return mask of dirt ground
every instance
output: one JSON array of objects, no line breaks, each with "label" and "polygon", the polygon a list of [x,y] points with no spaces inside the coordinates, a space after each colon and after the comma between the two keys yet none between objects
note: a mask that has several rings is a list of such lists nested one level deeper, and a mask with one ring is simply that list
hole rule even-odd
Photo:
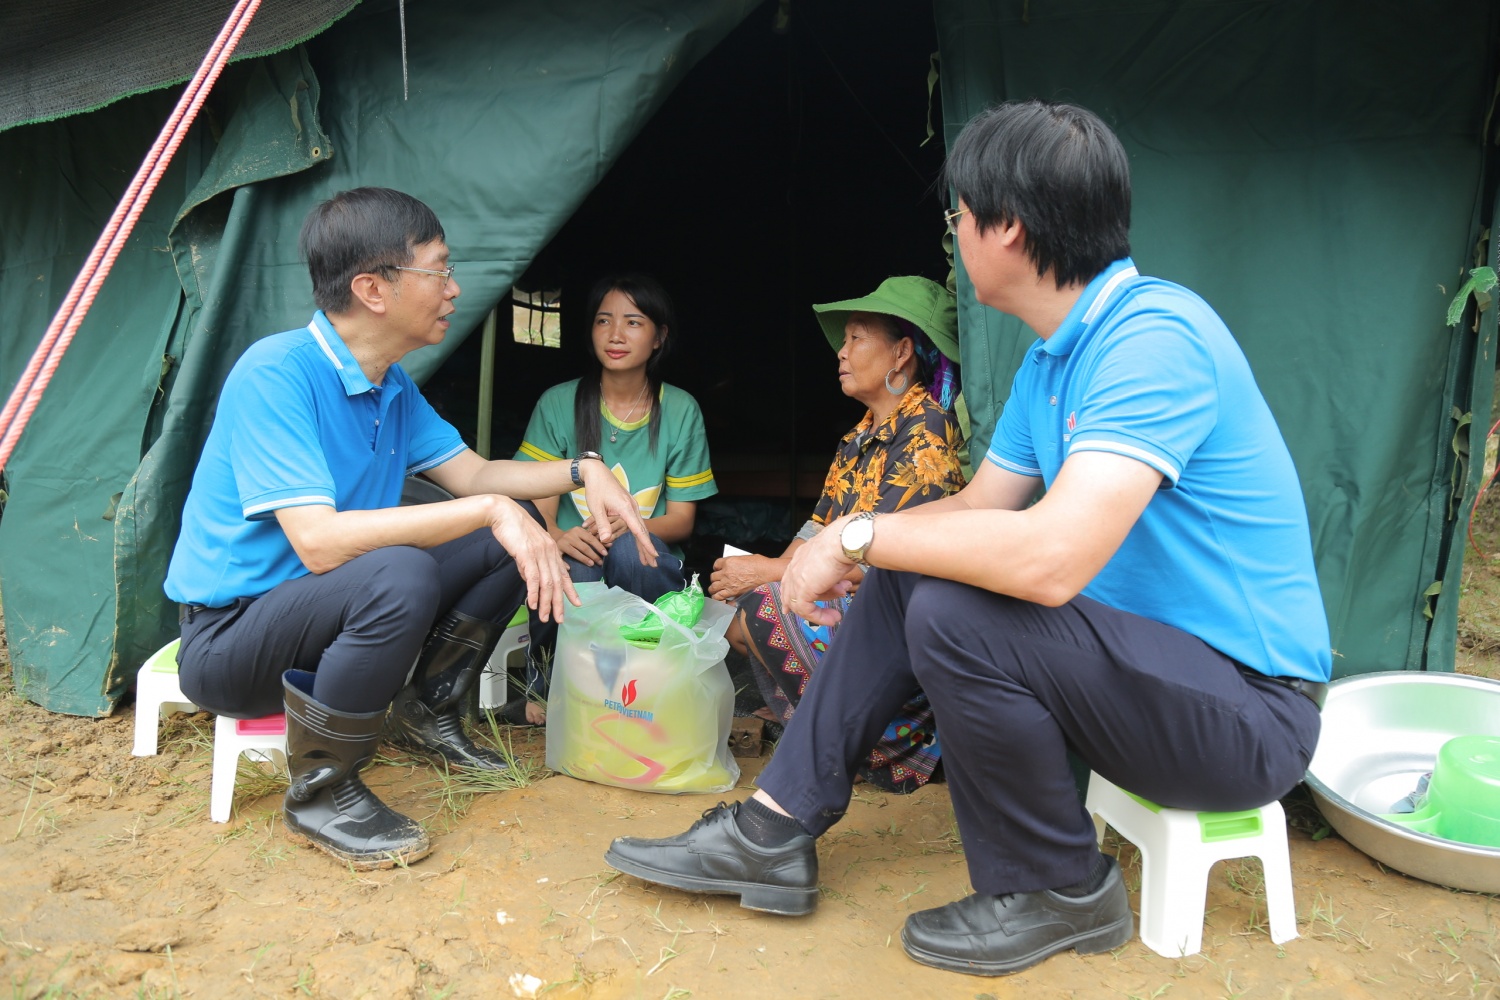
[{"label": "dirt ground", "polygon": [[[477,791],[416,758],[391,756],[367,771],[368,782],[394,806],[423,821],[437,843],[434,854],[408,868],[361,875],[284,839],[278,809],[284,781],[244,764],[229,824],[208,821],[211,717],[177,715],[164,726],[159,757],[131,757],[133,708],[99,721],[51,715],[13,695],[7,662],[0,664],[0,976],[13,997],[273,997],[372,998],[553,996],[671,998],[916,996],[992,1000],[1015,997],[1492,997],[1500,994],[1500,898],[1444,889],[1387,870],[1327,831],[1304,791],[1288,799],[1299,938],[1277,947],[1268,938],[1259,862],[1222,862],[1210,876],[1203,952],[1188,959],[1164,960],[1135,941],[1113,953],[1085,958],[1066,953],[1013,978],[981,979],[930,970],[905,958],[897,936],[905,914],[958,898],[968,891],[965,868],[946,788],[936,784],[906,798],[859,787],[848,818],[821,842],[822,901],[814,916],[792,919],[753,914],[729,899],[661,891],[607,869],[601,856],[611,837],[676,833],[716,800],[715,796],[670,797],[612,789],[544,772],[542,736],[534,731],[499,730],[520,763],[516,788]],[[1464,597],[1460,670],[1500,677],[1500,535],[1495,506],[1483,510],[1477,535],[1490,560],[1471,552]],[[1111,836],[1105,847],[1119,856],[1136,906],[1141,867],[1135,850]],[[733,798],[747,797],[761,761],[751,760]]]}]

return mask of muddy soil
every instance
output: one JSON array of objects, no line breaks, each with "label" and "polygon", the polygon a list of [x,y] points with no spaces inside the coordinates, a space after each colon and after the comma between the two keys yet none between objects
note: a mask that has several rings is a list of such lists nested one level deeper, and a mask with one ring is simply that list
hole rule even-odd
[{"label": "muddy soil", "polygon": [[[133,708],[96,721],[49,714],[15,696],[0,664],[0,983],[14,997],[279,997],[372,998],[553,996],[673,998],[914,996],[986,999],[1044,997],[1495,997],[1500,976],[1500,898],[1446,890],[1385,869],[1328,832],[1303,792],[1288,801],[1299,938],[1279,946],[1270,942],[1258,862],[1222,862],[1210,876],[1203,952],[1187,959],[1165,960],[1135,941],[1113,953],[1085,958],[1066,953],[1014,977],[988,981],[914,965],[901,952],[898,933],[905,914],[964,896],[968,880],[946,788],[936,784],[906,798],[859,787],[848,818],[821,843],[822,899],[815,915],[794,920],[740,910],[733,900],[661,891],[607,869],[601,856],[611,837],[677,833],[716,801],[714,796],[667,797],[609,788],[546,773],[542,735],[534,730],[499,730],[531,779],[521,787],[476,793],[420,759],[392,754],[368,770],[370,784],[389,802],[425,823],[437,845],[433,855],[405,869],[359,874],[286,840],[279,820],[280,778],[244,765],[229,824],[208,820],[211,717],[176,715],[163,726],[159,756],[131,757]],[[1137,907],[1141,865],[1134,849],[1111,836],[1106,848],[1119,856]],[[1461,668],[1495,675],[1494,651],[1471,641]],[[750,760],[731,798],[747,797],[761,761]]]}]

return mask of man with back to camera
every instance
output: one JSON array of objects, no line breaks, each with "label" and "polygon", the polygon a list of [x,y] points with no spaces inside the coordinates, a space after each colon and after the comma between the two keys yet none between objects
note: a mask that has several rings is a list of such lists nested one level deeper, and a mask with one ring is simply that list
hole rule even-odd
[{"label": "man with back to camera", "polygon": [[[545,620],[563,618],[564,599],[579,603],[555,544],[531,513],[511,499],[554,496],[584,485],[591,507],[619,516],[639,540],[648,538],[633,501],[593,452],[551,463],[484,461],[429,406],[398,361],[413,349],[443,341],[459,292],[441,224],[425,203],[390,188],[360,188],[340,193],[312,210],[299,237],[318,309],[307,327],[267,337],[248,348],[228,375],[189,493],[164,589],[181,607],[180,683],[194,703],[219,714],[249,719],[285,710],[290,784],[283,810],[288,833],[361,870],[414,861],[432,849],[423,829],[369,792],[358,774],[375,754],[390,707],[389,732],[396,742],[466,768],[505,769],[502,756],[474,744],[463,731],[460,707],[522,599]],[[399,507],[404,477],[421,472],[458,498],[420,506]]]},{"label": "man with back to camera", "polygon": [[1099,852],[1066,757],[1070,747],[1100,776],[1164,806],[1219,811],[1258,807],[1287,793],[1301,778],[1319,736],[1319,700],[1332,668],[1328,631],[1314,569],[1306,511],[1290,456],[1238,345],[1206,302],[1181,286],[1139,275],[1128,255],[1130,187],[1127,155],[1107,125],[1083,108],[1034,102],[1000,104],[976,117],[957,139],[943,173],[960,206],[946,215],[978,300],[1025,321],[1041,338],[1023,359],[985,460],[965,490],[906,513],[843,518],[797,552],[782,582],[789,607],[818,622],[835,616],[813,601],[832,595],[853,564],[873,566],[821,671],[814,679],[749,801],[713,809],[683,835],[657,840],[617,838],[605,859],[622,872],[689,891],[739,894],[742,906],[786,914],[809,913],[818,900],[815,839],[845,815],[858,758],[898,706],[920,685],[943,728],[945,769],[975,894],[907,917],[901,939],[911,958],[940,968],[988,976],[1016,972],[1069,947],[1088,954],[1117,948],[1133,937],[1132,915],[1117,864]]}]

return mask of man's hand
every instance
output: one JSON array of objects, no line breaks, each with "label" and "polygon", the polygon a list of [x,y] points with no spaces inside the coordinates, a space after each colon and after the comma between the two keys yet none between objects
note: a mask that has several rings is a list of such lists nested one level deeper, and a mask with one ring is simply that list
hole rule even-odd
[{"label": "man's hand", "polygon": [[819,600],[832,601],[847,594],[851,588],[850,573],[858,566],[845,556],[840,539],[840,532],[849,515],[831,523],[816,536],[798,548],[792,555],[790,565],[782,577],[781,588],[783,604],[790,613],[818,625],[833,625],[841,619],[841,613],[837,609],[817,606],[814,602]]},{"label": "man's hand", "polygon": [[537,612],[542,621],[561,621],[564,616],[565,600],[578,607],[581,603],[572,583],[556,542],[525,510],[512,501],[496,495],[489,527],[499,544],[515,561],[520,574],[527,585],[526,605]]},{"label": "man's hand", "polygon": [[585,496],[599,541],[607,546],[617,536],[616,521],[622,522],[636,539],[639,558],[642,564],[653,567],[657,565],[655,547],[638,512],[635,499],[619,482],[602,462],[590,459],[580,462],[580,474],[584,481]]}]

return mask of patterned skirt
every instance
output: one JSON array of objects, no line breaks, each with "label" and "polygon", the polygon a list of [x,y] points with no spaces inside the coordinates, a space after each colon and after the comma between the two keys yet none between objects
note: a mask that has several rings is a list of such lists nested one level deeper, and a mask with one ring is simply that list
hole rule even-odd
[{"label": "patterned skirt", "polygon": [[[783,724],[789,721],[813,673],[832,643],[839,626],[816,626],[784,611],[779,582],[763,585],[740,599],[739,607],[746,612],[744,619],[752,649],[751,667],[766,704]],[[933,713],[925,694],[919,693],[905,703],[859,769],[859,774],[876,787],[899,793],[910,793],[931,780],[940,761],[940,746]],[[820,602],[846,613],[853,597],[844,597],[836,604]]]}]

